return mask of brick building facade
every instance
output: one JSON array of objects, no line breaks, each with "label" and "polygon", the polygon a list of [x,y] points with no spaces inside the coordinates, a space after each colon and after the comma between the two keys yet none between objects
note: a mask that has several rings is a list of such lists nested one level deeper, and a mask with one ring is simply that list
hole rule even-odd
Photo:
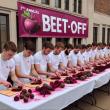
[{"label": "brick building facade", "polygon": [[94,7],[95,11],[100,12],[105,14],[110,15],[110,0],[95,0],[95,1],[94,5],[95,3]]},{"label": "brick building facade", "polygon": [[57,39],[53,37],[51,38],[34,38],[32,39],[36,46],[37,51],[38,50],[42,48],[42,42],[48,40],[54,44],[58,41],[60,41],[65,42],[65,41],[70,43],[73,44],[73,45],[83,43],[81,44],[86,44],[94,42],[101,42],[110,43],[110,0],[0,0],[0,52],[1,50],[3,45],[7,40],[11,40],[15,42],[18,46],[21,51],[23,44],[23,42],[27,39],[19,38],[18,34],[17,25],[17,2],[19,1],[28,4],[36,6],[39,5],[39,6],[56,10],[63,11],[64,13],[68,13],[79,17],[87,17],[89,20],[89,27],[88,25],[89,30],[88,34],[88,38],[80,39],[82,38],[74,38],[74,37],[66,39],[67,40],[58,38]]}]

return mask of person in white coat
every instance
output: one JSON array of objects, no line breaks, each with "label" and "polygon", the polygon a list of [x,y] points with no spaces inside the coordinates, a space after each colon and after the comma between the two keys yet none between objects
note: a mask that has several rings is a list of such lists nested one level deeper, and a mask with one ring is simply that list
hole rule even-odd
[{"label": "person in white coat", "polygon": [[7,81],[8,76],[10,75],[11,76],[11,80],[17,84],[18,85],[23,85],[18,79],[16,76],[15,71],[15,63],[13,59],[12,59],[17,50],[17,48],[14,42],[10,41],[9,41],[5,43],[3,49],[2,53],[0,55],[0,89],[5,89],[3,88],[7,87],[5,88],[10,87],[13,85],[11,83]]},{"label": "person in white coat", "polygon": [[35,50],[35,48],[33,42],[29,40],[30,41],[26,41],[24,45],[24,50],[21,52],[15,55],[14,58],[15,63],[16,67],[15,70],[16,68],[16,74],[20,79],[22,82],[27,83],[31,81],[29,80],[37,80],[39,78],[38,74],[35,69],[34,66],[34,60],[32,55]]},{"label": "person in white coat", "polygon": [[37,52],[36,54],[35,52],[34,59],[35,68],[38,73],[42,78],[46,78],[46,76],[53,76],[54,78],[55,74],[53,73],[48,71],[48,64],[50,63],[49,58],[49,54],[54,48],[53,44],[49,42],[44,42],[42,48],[42,50]]},{"label": "person in white coat", "polygon": [[54,49],[49,55],[49,60],[50,62],[48,66],[50,71],[53,72],[57,73],[58,72],[59,74],[60,70],[61,70],[65,68],[62,60],[60,54],[61,52],[64,48],[64,44],[61,42],[57,42]]},{"label": "person in white coat", "polygon": [[65,68],[68,68],[69,66],[69,55],[72,50],[73,50],[73,46],[71,44],[67,44],[66,43],[65,48],[60,54],[62,62]]},{"label": "person in white coat", "polygon": [[81,45],[80,47],[80,51],[78,57],[78,65],[80,66],[84,66],[86,63],[86,46],[85,45]]},{"label": "person in white coat", "polygon": [[74,46],[73,50],[70,52],[69,57],[69,67],[72,68],[79,66],[78,65],[78,59],[80,48],[80,47],[81,46],[77,45],[75,46]]}]

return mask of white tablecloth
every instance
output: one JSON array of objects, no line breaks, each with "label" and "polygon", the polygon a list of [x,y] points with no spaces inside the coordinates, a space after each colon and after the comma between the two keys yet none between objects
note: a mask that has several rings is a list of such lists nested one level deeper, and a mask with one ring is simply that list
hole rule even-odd
[{"label": "white tablecloth", "polygon": [[106,73],[107,71],[109,74],[109,78],[110,80],[110,69],[106,69]]},{"label": "white tablecloth", "polygon": [[96,75],[92,77],[95,81],[95,86],[94,87],[95,89],[100,87],[108,83],[110,79],[110,72],[106,71],[103,72],[99,74],[96,74]]},{"label": "white tablecloth", "polygon": [[24,104],[23,102],[19,101],[20,102],[15,102],[13,101],[13,97],[9,97],[2,95],[0,95],[0,102],[1,102],[7,105],[12,108],[17,109],[24,110],[24,109],[28,110],[27,109],[48,110],[60,110],[73,102],[79,99],[85,95],[89,93],[93,90],[95,83],[93,79],[88,79],[90,80],[82,81],[78,81],[78,83],[74,84],[66,85],[66,87],[62,89],[58,89],[50,95],[44,98],[43,96],[41,100],[38,100],[42,97],[36,96],[35,99],[28,103]]},{"label": "white tablecloth", "polygon": [[9,106],[9,108],[24,110],[24,109],[28,110],[27,109],[31,110],[29,109],[38,110],[60,110],[65,107],[79,99],[85,95],[93,91],[94,88],[96,88],[100,87],[105,84],[110,80],[110,71],[109,69],[103,72],[104,73],[97,74],[92,77],[89,78],[84,81],[78,81],[78,83],[74,84],[67,84],[65,88],[61,89],[60,87],[60,89],[56,89],[56,91],[52,92],[52,94],[50,95],[45,97],[45,98],[41,96],[37,95],[36,95],[35,99],[28,103],[26,103],[26,104],[21,101],[17,102],[15,102],[13,101],[13,97],[8,97],[0,94],[0,102],[4,103],[7,106]]}]

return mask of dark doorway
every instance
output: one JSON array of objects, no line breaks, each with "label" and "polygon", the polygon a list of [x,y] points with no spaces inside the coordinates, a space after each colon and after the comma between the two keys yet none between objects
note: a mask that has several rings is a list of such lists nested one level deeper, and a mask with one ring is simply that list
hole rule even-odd
[{"label": "dark doorway", "polygon": [[98,27],[93,27],[93,43],[97,43],[98,31]]}]

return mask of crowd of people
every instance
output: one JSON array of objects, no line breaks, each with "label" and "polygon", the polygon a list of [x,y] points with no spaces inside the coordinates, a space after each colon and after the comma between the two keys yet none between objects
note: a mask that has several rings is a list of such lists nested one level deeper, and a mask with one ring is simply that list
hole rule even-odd
[{"label": "crowd of people", "polygon": [[0,89],[4,89],[12,86],[15,85],[23,86],[26,83],[30,83],[28,82],[32,81],[49,77],[51,78],[52,77],[61,76],[66,70],[68,74],[69,74],[72,69],[75,68],[77,71],[77,68],[82,67],[90,66],[90,64],[96,62],[103,61],[107,59],[110,59],[110,44],[107,45],[103,43],[96,43],[85,45],[77,45],[73,47],[73,45],[71,44],[67,44],[65,45],[61,42],[57,42],[54,47],[54,45],[52,43],[48,42],[43,43],[42,48],[43,49],[35,53],[35,48],[33,42],[31,41],[26,41],[24,44],[24,48],[22,52],[18,53],[17,52],[17,48],[14,42],[10,41],[9,41],[4,44],[4,45],[2,53],[0,55]]}]

